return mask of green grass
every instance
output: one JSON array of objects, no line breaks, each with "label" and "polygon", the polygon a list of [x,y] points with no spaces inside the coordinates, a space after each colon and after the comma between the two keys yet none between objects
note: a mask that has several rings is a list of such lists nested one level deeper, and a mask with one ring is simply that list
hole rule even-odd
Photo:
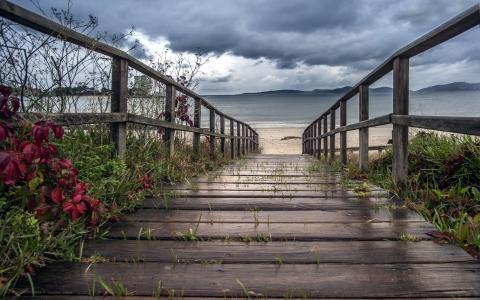
[{"label": "green grass", "polygon": [[[212,160],[206,144],[201,144],[201,151],[197,156],[193,153],[192,146],[183,139],[177,138],[175,142],[175,152],[171,158],[167,153],[166,148],[156,131],[135,127],[129,128],[127,140],[127,156],[125,161],[115,158],[113,146],[109,142],[107,127],[99,125],[85,128],[69,128],[66,132],[63,140],[55,144],[61,156],[69,158],[79,171],[78,178],[89,185],[89,195],[102,201],[110,208],[105,214],[102,224],[117,219],[123,214],[131,211],[143,203],[143,199],[150,194],[160,193],[162,184],[186,180],[201,173],[217,168],[229,161],[217,153]],[[34,277],[31,271],[44,266],[54,260],[78,261],[82,259],[78,254],[78,249],[83,239],[105,235],[104,226],[90,228],[77,222],[67,220],[59,225],[57,223],[40,220],[25,207],[11,207],[12,199],[0,189],[0,296],[8,294],[20,294],[25,291],[13,289],[20,278],[31,280],[31,292],[34,292]],[[101,285],[110,289],[109,294],[116,295],[126,294],[121,283],[104,281]],[[145,174],[150,174],[153,189],[144,191],[142,179]],[[142,238],[153,239],[151,231],[140,232]],[[192,241],[197,235],[187,233],[185,237]],[[168,204],[168,196],[164,201]]]},{"label": "green grass", "polygon": [[409,155],[409,177],[404,188],[399,188],[394,182],[391,169],[392,163],[392,149],[387,149],[387,151],[371,162],[368,174],[361,174],[355,164],[350,164],[346,169],[349,177],[354,178],[365,176],[375,184],[391,191],[406,201],[407,206],[415,209],[419,212],[442,232],[444,237],[448,237],[468,250],[480,250],[480,140],[468,136],[448,135],[420,132],[411,139],[408,147]]}]

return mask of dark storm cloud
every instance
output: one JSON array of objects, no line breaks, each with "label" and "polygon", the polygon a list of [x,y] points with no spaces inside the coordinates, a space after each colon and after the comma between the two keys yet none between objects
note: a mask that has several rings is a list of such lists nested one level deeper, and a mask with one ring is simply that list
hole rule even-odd
[{"label": "dark storm cloud", "polygon": [[[189,0],[167,1],[141,0],[132,1],[122,0],[72,0],[74,13],[84,17],[90,13],[99,17],[101,29],[111,32],[125,31],[133,25],[139,30],[151,37],[166,37],[173,51],[182,51],[221,54],[227,52],[247,58],[272,60],[278,68],[294,68],[300,63],[311,65],[349,66],[357,70],[366,70],[372,68],[399,48],[424,33],[477,2],[473,0],[458,1],[444,0],[402,1],[369,0],[363,1],[342,0],[322,1],[298,0],[259,0],[255,1],[239,0],[226,1],[220,0]],[[440,47],[429,54],[416,60],[416,64],[436,62],[453,62],[461,60],[480,60],[478,30],[476,35],[468,35],[446,47]],[[42,0],[42,6],[65,7],[65,0]],[[31,2],[27,0],[16,0],[20,5],[31,7]]]}]

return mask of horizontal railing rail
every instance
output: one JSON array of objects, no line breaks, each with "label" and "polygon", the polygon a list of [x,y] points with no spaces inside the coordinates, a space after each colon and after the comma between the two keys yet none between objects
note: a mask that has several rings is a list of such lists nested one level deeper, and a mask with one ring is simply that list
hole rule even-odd
[{"label": "horizontal railing rail", "polygon": [[[303,152],[320,158],[322,154],[332,160],[335,160],[336,144],[335,134],[340,134],[340,160],[343,164],[347,164],[347,139],[346,132],[359,129],[359,166],[362,171],[368,170],[368,153],[371,148],[368,144],[369,128],[389,124],[393,124],[392,139],[393,162],[392,173],[397,183],[405,182],[408,174],[408,128],[412,127],[472,135],[480,135],[480,117],[419,116],[409,115],[409,59],[450,39],[480,24],[480,4],[477,4],[397,51],[372,71],[341,97],[315,120],[307,126],[303,133]],[[369,86],[387,74],[393,70],[393,113],[375,118],[369,118]],[[347,102],[358,94],[359,100],[359,122],[347,125]],[[336,127],[335,117],[338,108],[340,111],[339,127]]]},{"label": "horizontal railing rail", "polygon": [[[96,113],[90,113],[51,114],[47,117],[65,125],[78,125],[107,123],[111,124],[112,140],[116,147],[118,156],[124,157],[126,152],[126,123],[132,123],[165,128],[164,140],[168,144],[170,155],[174,149],[174,130],[193,132],[193,147],[195,151],[199,151],[200,135],[209,136],[211,154],[215,153],[215,138],[220,138],[220,151],[226,154],[225,139],[230,139],[230,154],[232,158],[258,150],[259,140],[258,133],[249,125],[219,110],[204,98],[198,94],[169,77],[162,74],[124,51],[63,26],[51,20],[4,0],[0,0],[0,16],[22,25],[54,37],[80,46],[86,49],[111,57],[112,63],[111,113],[100,114]],[[166,85],[166,97],[165,120],[149,118],[127,113],[128,83],[128,67],[135,69],[152,79]],[[194,99],[194,126],[175,124],[175,112],[176,92],[180,92]],[[209,129],[200,128],[202,107],[209,110]],[[216,132],[215,125],[215,117],[220,116],[220,132]],[[40,114],[33,114],[34,117],[43,118]],[[230,127],[227,134],[226,126]]]}]

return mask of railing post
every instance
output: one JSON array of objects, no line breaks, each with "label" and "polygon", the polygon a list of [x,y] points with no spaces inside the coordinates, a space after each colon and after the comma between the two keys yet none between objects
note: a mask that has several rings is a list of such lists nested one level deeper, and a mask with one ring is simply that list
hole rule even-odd
[{"label": "railing post", "polygon": [[[330,158],[332,161],[335,160],[335,134],[331,134],[333,135],[330,135]],[[334,130],[335,128],[335,109],[331,109],[333,110],[330,110],[330,131]]]},{"label": "railing post", "polygon": [[[368,170],[368,165],[369,129],[367,128],[360,128],[359,131],[359,166],[360,170],[364,172]],[[364,121],[369,119],[369,87],[366,85],[360,85],[359,90],[359,121]]]},{"label": "railing post", "polygon": [[245,155],[246,154],[245,143],[245,133],[246,135],[245,130],[246,132],[245,127],[245,126],[242,122],[241,127],[241,143],[242,151],[241,149],[242,155]]},{"label": "railing post", "polygon": [[237,120],[237,131],[236,133],[237,137],[236,142],[237,150],[237,154],[239,157],[242,156],[241,145],[241,125]]},{"label": "railing post", "polygon": [[[223,156],[224,158],[226,154],[225,149],[225,137],[222,136],[220,139],[220,150]],[[220,132],[221,134],[225,134],[225,119],[224,115],[221,115],[220,118]]]},{"label": "railing post", "polygon": [[312,138],[314,138],[313,143],[313,148],[312,155],[315,156],[318,150],[317,144],[317,140],[315,139],[317,136],[317,126],[315,121],[312,126],[313,134]]},{"label": "railing post", "polygon": [[313,125],[311,125],[310,128],[310,155],[313,155],[313,153],[315,150],[315,144],[313,142],[313,136],[314,134],[313,129]]},{"label": "railing post", "polygon": [[[127,113],[128,85],[128,62],[125,60],[117,57],[113,57],[112,62],[112,76],[111,113]],[[111,123],[111,140],[115,147],[117,156],[122,159],[125,159],[126,153],[126,138],[127,124],[125,123]]]},{"label": "railing post", "polygon": [[[394,58],[393,67],[393,113],[397,115],[409,115],[409,58],[401,57]],[[393,160],[392,171],[395,182],[400,185],[405,184],[408,174],[408,127],[394,124],[392,136],[393,144]]]},{"label": "railing post", "polygon": [[[342,131],[341,133],[340,131],[340,159],[342,164],[345,165],[347,164],[347,133],[346,131]],[[344,100],[340,102],[340,127],[345,126],[346,126],[347,120],[347,104],[346,100]]]},{"label": "railing post", "polygon": [[305,130],[306,136],[305,134],[306,142],[306,149],[305,149],[307,154],[310,154],[309,149],[310,143],[309,139],[310,135],[310,127],[307,127],[306,132]]},{"label": "railing post", "polygon": [[[201,126],[201,99],[195,97],[194,102],[194,127],[196,128],[200,128]],[[199,156],[200,150],[200,133],[194,133],[193,136],[193,149],[195,154]]]},{"label": "railing post", "polygon": [[233,159],[236,157],[235,154],[235,146],[234,129],[234,122],[231,118],[230,121],[230,158]]},{"label": "railing post", "polygon": [[[210,128],[209,128],[211,133],[215,133],[215,111],[212,109],[210,109],[210,116],[209,114],[210,122]],[[212,158],[215,158],[215,137],[214,135],[210,135],[210,154]]]},{"label": "railing post", "polygon": [[[324,137],[323,141],[324,145],[324,150],[323,148],[324,153],[324,157],[327,158],[328,156],[328,137]],[[327,116],[329,115],[324,115],[323,118],[323,133],[326,134],[328,130],[327,126],[328,124]]]},{"label": "railing post", "polygon": [[322,139],[320,137],[322,133],[321,126],[322,121],[320,118],[317,122],[317,127],[318,137],[316,141],[317,141],[318,147],[317,154],[317,158],[319,159],[321,158],[322,148]]},{"label": "railing post", "polygon": [[[169,122],[173,124],[175,123],[175,86],[167,84],[166,87],[166,91],[165,114],[165,121]],[[174,150],[174,143],[175,131],[170,128],[165,128],[164,141],[167,147],[169,157],[173,156]]]},{"label": "railing post", "polygon": [[247,130],[247,143],[248,147],[247,148],[249,153],[253,152],[252,151],[252,145],[251,141],[252,135],[252,131],[250,127],[248,125]]},{"label": "railing post", "polygon": [[305,130],[302,134],[302,154],[306,153],[305,152]]}]

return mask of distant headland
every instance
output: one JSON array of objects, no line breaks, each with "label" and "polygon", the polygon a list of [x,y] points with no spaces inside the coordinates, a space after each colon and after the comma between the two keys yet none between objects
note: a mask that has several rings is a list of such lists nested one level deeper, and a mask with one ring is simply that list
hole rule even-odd
[{"label": "distant headland", "polygon": [[[274,95],[285,94],[283,95],[292,94],[303,94],[307,95],[318,94],[344,94],[353,87],[350,86],[341,87],[332,89],[316,89],[309,91],[295,90],[291,89],[256,92],[242,93],[237,95]],[[417,93],[447,92],[456,91],[480,91],[480,83],[455,82],[451,83],[431,86],[410,92]],[[379,87],[377,88],[371,88],[370,91],[372,93],[392,93],[392,87]]]}]

